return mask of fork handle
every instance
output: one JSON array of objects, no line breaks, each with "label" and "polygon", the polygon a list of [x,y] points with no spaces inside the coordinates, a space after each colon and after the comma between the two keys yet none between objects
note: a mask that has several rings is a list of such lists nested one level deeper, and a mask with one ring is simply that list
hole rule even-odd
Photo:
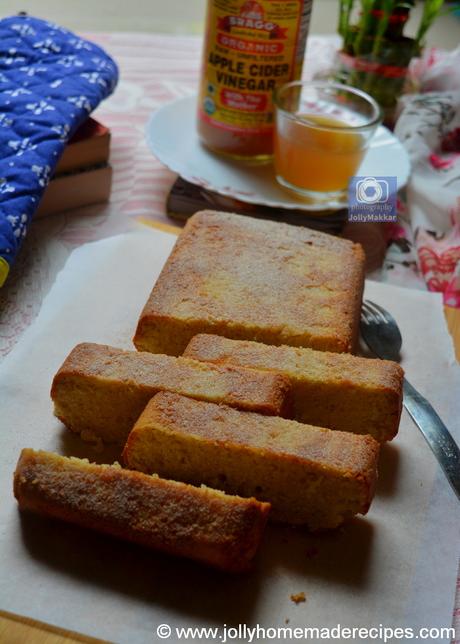
[{"label": "fork handle", "polygon": [[460,450],[449,431],[428,400],[424,397],[404,378],[404,405],[412,418],[422,433],[439,462],[449,482],[460,501]]}]

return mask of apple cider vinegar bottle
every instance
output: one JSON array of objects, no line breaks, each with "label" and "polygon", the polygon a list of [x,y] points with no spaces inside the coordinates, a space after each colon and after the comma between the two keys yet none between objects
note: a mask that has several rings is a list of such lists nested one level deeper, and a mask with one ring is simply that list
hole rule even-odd
[{"label": "apple cider vinegar bottle", "polygon": [[198,111],[198,131],[202,143],[214,151],[234,158],[261,161],[268,159],[273,153],[273,92],[276,87],[300,78],[310,18],[312,0],[208,0],[207,22],[202,67]]}]

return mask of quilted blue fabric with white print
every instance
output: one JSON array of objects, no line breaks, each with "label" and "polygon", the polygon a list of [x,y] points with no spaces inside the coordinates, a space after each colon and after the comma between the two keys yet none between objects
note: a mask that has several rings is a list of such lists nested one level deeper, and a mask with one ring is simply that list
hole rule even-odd
[{"label": "quilted blue fabric with white print", "polygon": [[0,20],[0,263],[5,279],[9,266],[13,263],[37,206],[67,141],[92,110],[115,89],[118,78],[117,65],[100,47],[55,24],[29,16],[16,16]]}]

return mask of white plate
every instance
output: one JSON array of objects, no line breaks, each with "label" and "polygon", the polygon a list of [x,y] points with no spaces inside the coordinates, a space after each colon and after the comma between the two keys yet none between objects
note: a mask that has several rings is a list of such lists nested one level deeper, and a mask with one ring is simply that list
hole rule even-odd
[{"label": "white plate", "polygon": [[[152,114],[147,126],[147,141],[153,153],[162,163],[188,181],[223,195],[229,196],[245,202],[275,207],[308,210],[325,210],[334,207],[343,207],[343,203],[332,204],[321,206],[305,203],[291,196],[280,187],[275,178],[272,164],[260,165],[253,165],[232,161],[212,153],[200,144],[196,130],[196,96],[189,96],[169,103]],[[357,173],[366,176],[396,176],[398,189],[406,185],[410,171],[410,163],[407,153],[401,143],[387,128],[380,126],[373,138],[368,151]]]}]

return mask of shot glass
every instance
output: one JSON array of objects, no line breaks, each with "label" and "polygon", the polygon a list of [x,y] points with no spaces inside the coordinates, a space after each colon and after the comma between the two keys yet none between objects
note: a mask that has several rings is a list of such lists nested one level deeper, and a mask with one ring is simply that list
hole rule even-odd
[{"label": "shot glass", "polygon": [[325,205],[347,204],[347,189],[350,178],[356,174],[368,147],[370,140],[382,119],[380,107],[372,97],[359,90],[338,83],[293,81],[278,88],[274,96],[275,120],[274,162],[277,181],[292,193],[309,202]]}]

